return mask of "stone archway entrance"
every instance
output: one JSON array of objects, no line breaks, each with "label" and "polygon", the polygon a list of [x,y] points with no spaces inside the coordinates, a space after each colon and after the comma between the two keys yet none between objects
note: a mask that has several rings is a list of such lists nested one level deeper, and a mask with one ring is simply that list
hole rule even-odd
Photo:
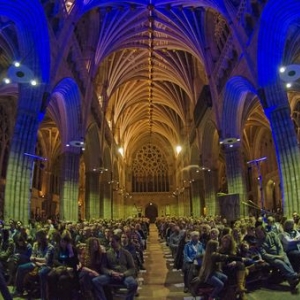
[{"label": "stone archway entrance", "polygon": [[145,217],[150,219],[150,223],[155,223],[155,221],[158,216],[158,210],[157,206],[152,203],[149,203],[145,209]]}]

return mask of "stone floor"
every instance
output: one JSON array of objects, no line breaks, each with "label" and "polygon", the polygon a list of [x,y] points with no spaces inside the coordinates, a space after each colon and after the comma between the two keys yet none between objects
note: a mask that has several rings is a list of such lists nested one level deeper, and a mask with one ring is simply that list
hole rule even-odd
[{"label": "stone floor", "polygon": [[[145,258],[145,265],[146,271],[140,273],[139,277],[139,281],[141,284],[139,288],[139,297],[135,300],[202,300],[200,297],[194,298],[188,293],[187,294],[183,293],[183,278],[181,272],[173,269],[173,263],[169,249],[164,242],[160,241],[157,230],[154,224],[150,224],[150,235],[147,244],[147,249],[144,254]],[[283,283],[269,288],[257,288],[246,296],[248,300],[292,300],[300,299],[300,296],[297,289],[292,294],[287,284]],[[14,300],[21,300],[21,298],[14,298]],[[117,297],[113,300],[120,300]]]}]

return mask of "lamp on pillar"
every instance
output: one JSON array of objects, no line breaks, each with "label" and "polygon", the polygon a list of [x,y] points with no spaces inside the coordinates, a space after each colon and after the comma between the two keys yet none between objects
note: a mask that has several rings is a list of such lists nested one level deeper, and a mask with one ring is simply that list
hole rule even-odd
[{"label": "lamp on pillar", "polygon": [[224,147],[232,148],[240,142],[240,138],[232,137],[228,138],[226,138],[220,141],[220,144],[226,146]]},{"label": "lamp on pillar", "polygon": [[281,80],[285,82],[285,84],[286,88],[290,88],[295,84],[298,79],[300,79],[300,65],[298,64],[292,64],[285,66],[281,66],[279,70],[279,73]]}]

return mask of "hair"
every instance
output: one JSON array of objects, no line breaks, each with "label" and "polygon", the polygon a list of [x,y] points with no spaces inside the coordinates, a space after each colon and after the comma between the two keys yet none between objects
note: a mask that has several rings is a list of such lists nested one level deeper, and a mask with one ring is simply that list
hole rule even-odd
[{"label": "hair", "polygon": [[37,231],[36,234],[36,239],[40,238],[40,241],[37,241],[40,248],[41,246],[44,249],[48,244],[47,235],[46,231],[42,229],[42,230]]},{"label": "hair", "polygon": [[[95,237],[91,237],[87,239],[86,244],[86,251],[84,261],[84,265],[93,268],[91,269],[95,269],[95,267],[101,263],[103,253],[102,250],[99,239]],[[94,248],[94,244],[96,241],[98,245],[98,248],[95,252]]]},{"label": "hair", "polygon": [[206,246],[205,253],[203,257],[202,263],[200,271],[200,276],[201,280],[203,278],[205,282],[211,274],[215,267],[212,258],[213,253],[217,252],[219,244],[220,243],[216,240],[209,240]]},{"label": "hair", "polygon": [[111,236],[111,239],[115,240],[116,242],[120,243],[120,239],[121,241],[120,235],[114,234]]},{"label": "hair", "polygon": [[[220,253],[225,254],[232,255],[236,255],[237,250],[236,249],[236,244],[232,235],[228,234],[222,237],[221,242]],[[229,242],[229,243],[228,247],[224,248],[222,241],[224,240],[228,240]]]}]

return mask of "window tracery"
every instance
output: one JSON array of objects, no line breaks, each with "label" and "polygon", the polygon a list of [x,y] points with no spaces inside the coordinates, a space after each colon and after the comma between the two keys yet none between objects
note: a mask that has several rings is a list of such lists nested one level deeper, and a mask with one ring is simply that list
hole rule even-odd
[{"label": "window tracery", "polygon": [[132,188],[133,192],[169,192],[169,187],[168,166],[167,161],[164,155],[157,146],[149,144],[150,145],[145,145],[137,152],[135,157],[133,161],[132,184]]}]

